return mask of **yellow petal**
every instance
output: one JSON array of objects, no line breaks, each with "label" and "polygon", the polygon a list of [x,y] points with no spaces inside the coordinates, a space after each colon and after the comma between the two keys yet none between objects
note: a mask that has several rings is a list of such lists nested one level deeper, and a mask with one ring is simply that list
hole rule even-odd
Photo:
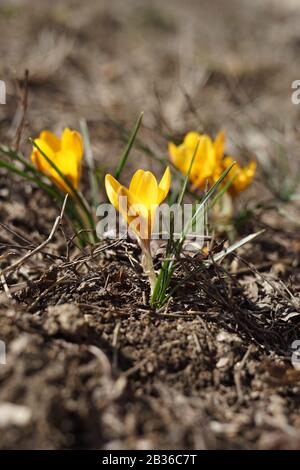
[{"label": "yellow petal", "polygon": [[203,135],[200,140],[196,157],[193,166],[191,170],[191,179],[193,183],[193,188],[200,188],[205,186],[208,180],[209,183],[213,175],[216,165],[216,160],[214,148],[211,140],[209,136]]},{"label": "yellow petal", "polygon": [[[245,190],[249,186],[253,179],[256,169],[256,162],[252,159],[247,166],[243,168],[238,164],[235,165],[230,172],[227,178],[231,178],[234,177],[232,184],[228,190],[234,195]],[[235,160],[230,156],[226,156],[223,160],[223,165],[224,169],[228,168]]]},{"label": "yellow petal", "polygon": [[129,191],[139,203],[144,205],[148,208],[150,208],[152,204],[156,204],[158,199],[158,186],[157,181],[154,175],[149,171],[137,170],[132,179],[129,187]]},{"label": "yellow petal", "polygon": [[[80,174],[80,164],[77,159],[75,155],[72,151],[61,151],[56,154],[55,161],[56,164],[59,169],[69,180],[76,190],[79,186]],[[59,181],[63,180],[63,186],[68,187],[61,177],[57,173],[54,168],[54,176],[55,174],[59,177]],[[67,190],[70,192],[70,189]]]},{"label": "yellow petal", "polygon": [[168,145],[168,150],[171,161],[175,164],[175,163],[177,156],[177,147],[173,142],[169,142]]},{"label": "yellow petal", "polygon": [[253,179],[256,169],[256,162],[252,160],[246,167],[240,169],[240,170],[237,176],[233,182],[233,187],[235,192],[239,192],[243,191],[249,186]]},{"label": "yellow petal", "polygon": [[171,168],[167,167],[161,180],[158,186],[158,199],[157,203],[160,204],[166,197],[169,191],[171,182],[171,174],[170,169]]},{"label": "yellow petal", "polygon": [[40,154],[36,148],[33,148],[31,155],[31,157],[30,157],[33,164],[39,171],[43,172],[43,168],[40,156]]},{"label": "yellow petal", "polygon": [[219,162],[223,157],[224,156],[225,142],[226,137],[224,131],[219,131],[215,139],[214,144],[215,151],[216,155],[216,158]]},{"label": "yellow petal", "polygon": [[[69,188],[64,181],[57,172],[40,152],[37,148],[34,148],[31,157],[33,163],[41,172],[50,177],[55,184],[61,189],[65,192],[69,192]],[[57,165],[58,164],[57,159],[57,155],[48,145],[44,140],[39,139],[35,139],[35,141],[39,147],[52,162]]]},{"label": "yellow petal", "polygon": [[[222,165],[225,171],[228,167],[232,165],[232,164],[235,160],[230,156],[225,156],[222,161]],[[232,173],[235,172],[240,169],[240,166],[237,162],[230,172],[232,177]]]},{"label": "yellow petal", "polygon": [[[31,155],[31,159],[34,165],[42,172],[46,174],[49,174],[49,170],[51,166],[44,157],[39,151],[36,147],[34,147]],[[55,161],[55,153],[52,149],[45,141],[40,139],[41,138],[38,138],[34,140],[34,141],[41,150],[51,161]]]},{"label": "yellow petal", "polygon": [[208,175],[210,175],[214,168],[216,163],[215,153],[213,145],[211,140],[209,136],[205,135],[203,135],[200,141],[198,149],[197,156],[200,159],[203,166],[203,172]]},{"label": "yellow petal", "polygon": [[200,140],[201,136],[198,132],[192,131],[188,133],[187,133],[184,139],[183,144],[187,147],[193,151],[194,151],[196,147],[199,140]]},{"label": "yellow petal", "polygon": [[192,157],[192,153],[182,144],[177,147],[174,143],[169,143],[169,152],[170,158],[175,167],[182,173],[185,174],[187,173],[189,168],[191,159]]},{"label": "yellow petal", "polygon": [[129,187],[129,191],[133,194],[139,194],[139,193],[141,189],[141,184],[143,176],[145,172],[146,171],[142,169],[138,169],[134,174],[131,180]]},{"label": "yellow petal", "polygon": [[[68,193],[71,195],[72,195],[72,191],[65,181],[64,180],[57,172],[54,168],[50,168],[49,171],[49,175],[56,186],[62,190],[63,192]],[[74,186],[73,182],[71,180],[71,182],[73,185]]]},{"label": "yellow petal", "polygon": [[[240,165],[236,162],[223,182],[225,183],[227,181],[232,179],[233,181],[231,186],[229,190],[233,189],[233,184],[239,173],[240,173],[241,169]],[[222,159],[222,163],[221,172],[222,173],[234,163],[236,161],[230,156],[226,156]]]},{"label": "yellow petal", "polygon": [[59,138],[53,133],[47,130],[45,130],[40,133],[39,139],[43,140],[54,152],[56,152],[60,150],[61,142]]},{"label": "yellow petal", "polygon": [[113,205],[116,210],[119,210],[119,193],[121,188],[123,188],[123,187],[112,175],[108,174],[105,177],[105,187],[108,198],[111,204]]},{"label": "yellow petal", "polygon": [[105,186],[108,198],[111,203],[120,213],[131,229],[135,232],[138,237],[145,239],[149,238],[149,233],[151,233],[151,214],[145,205],[140,203],[130,191],[119,183],[111,174],[107,174],[105,178]]},{"label": "yellow petal", "polygon": [[81,161],[83,154],[83,145],[82,138],[80,133],[74,130],[70,130],[69,128],[65,128],[62,135],[61,144],[61,150],[64,151],[69,151],[73,152],[79,162]]}]

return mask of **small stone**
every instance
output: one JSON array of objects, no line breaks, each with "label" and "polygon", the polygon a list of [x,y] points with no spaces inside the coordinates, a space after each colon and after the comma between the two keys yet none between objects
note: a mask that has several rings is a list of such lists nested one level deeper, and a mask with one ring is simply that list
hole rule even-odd
[{"label": "small stone", "polygon": [[0,428],[4,428],[9,426],[13,426],[22,427],[27,425],[30,423],[32,416],[31,410],[27,407],[7,402],[2,402],[4,403],[0,403]]}]

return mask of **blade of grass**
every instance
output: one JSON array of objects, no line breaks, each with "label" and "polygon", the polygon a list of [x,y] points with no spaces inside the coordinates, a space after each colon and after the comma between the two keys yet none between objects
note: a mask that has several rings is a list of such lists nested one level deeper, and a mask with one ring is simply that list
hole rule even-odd
[{"label": "blade of grass", "polygon": [[216,192],[219,186],[235,164],[234,162],[228,167],[212,187],[207,192],[202,199],[191,218],[184,228],[178,241],[173,248],[173,253],[168,253],[166,258],[162,265],[161,269],[157,278],[157,282],[155,286],[149,303],[153,306],[160,306],[164,304],[166,300],[166,292],[169,287],[176,263],[182,250],[184,242],[190,228],[197,219],[202,211],[206,209],[207,204],[209,200]]},{"label": "blade of grass", "polygon": [[62,201],[63,200],[63,196],[57,191],[56,191],[50,186],[33,176],[28,175],[26,172],[18,168],[14,165],[10,163],[3,160],[0,160],[0,167],[1,167],[5,168],[14,173],[34,183],[39,187],[49,194],[52,198]]},{"label": "blade of grass", "polygon": [[[135,140],[135,146],[144,153],[151,158],[156,161],[164,168],[168,163],[172,167],[177,176],[182,179],[182,175],[181,173],[170,160],[167,156],[159,156],[147,145],[136,137]],[[126,129],[119,123],[107,116],[106,119],[109,123],[111,125],[120,132],[122,141],[126,143],[130,136],[130,132]],[[196,194],[187,188],[187,193],[195,199],[199,199]],[[108,122],[104,121],[106,124]]]},{"label": "blade of grass", "polygon": [[[2,160],[2,166],[4,166],[11,171],[35,183],[38,187],[46,192],[51,198],[60,202],[60,203],[64,200],[64,196],[60,191],[56,189],[50,177],[44,174],[39,170],[28,162],[28,160],[24,158],[22,154],[8,147],[0,146],[0,152],[13,160],[16,160],[23,164],[26,170],[35,176],[30,177],[27,172],[23,172],[14,165],[8,167],[8,163]],[[85,225],[75,205],[70,198],[67,203],[66,214],[73,225],[73,219],[76,220],[80,229],[83,229]],[[50,185],[44,183],[43,180],[45,177],[50,183]]]},{"label": "blade of grass", "polygon": [[[13,173],[14,173],[35,184],[47,194],[51,199],[60,203],[61,204],[64,200],[64,196],[52,186],[45,183],[42,180],[35,176],[30,176],[27,172],[22,170],[18,168],[14,165],[10,163],[0,159],[0,167],[5,168]],[[75,219],[80,227],[85,227],[81,217],[71,199],[67,201],[66,213],[72,225],[74,224]]]},{"label": "blade of grass", "polygon": [[131,150],[131,149],[133,145],[137,134],[141,125],[144,113],[142,112],[139,117],[130,136],[128,143],[122,156],[118,164],[115,174],[115,178],[118,180],[120,177]]},{"label": "blade of grass", "polygon": [[[187,187],[190,175],[195,158],[199,147],[200,139],[199,139],[195,147],[193,155],[189,166],[188,171],[183,181],[180,193],[179,194],[177,200],[177,204],[182,205],[183,200]],[[167,246],[166,252],[167,258],[171,253],[174,240],[174,215],[172,212],[172,215],[170,227],[170,235]]]},{"label": "blade of grass", "polygon": [[40,178],[47,178],[49,182],[53,185],[53,183],[51,179],[48,175],[45,175],[28,161],[20,152],[15,151],[12,149],[7,147],[1,146],[0,147],[0,152],[14,161],[16,160],[20,162],[24,166],[27,171],[36,175]]},{"label": "blade of grass", "polygon": [[266,231],[263,229],[259,231],[244,237],[240,240],[234,243],[226,249],[225,249],[213,256],[211,260],[204,261],[204,264],[207,265],[223,260],[226,256],[241,247],[247,243],[248,243]]},{"label": "blade of grass", "polygon": [[186,276],[186,277],[176,284],[169,294],[167,295],[164,303],[168,301],[174,294],[179,287],[183,285],[197,273],[205,269],[208,269],[213,263],[217,263],[218,261],[222,261],[227,255],[235,251],[239,248],[248,243],[262,234],[265,230],[264,229],[249,235],[245,237],[233,244],[228,248],[219,253],[214,256],[209,260],[203,261],[200,266],[191,273]]},{"label": "blade of grass", "polygon": [[218,193],[217,193],[209,206],[209,208],[212,208],[222,197],[230,187],[235,179],[236,179],[236,175],[233,175],[224,185]]},{"label": "blade of grass", "polygon": [[96,174],[96,170],[95,163],[92,150],[91,145],[88,128],[86,120],[82,118],[79,122],[82,135],[83,135],[84,143],[85,153],[89,174],[89,180],[91,189],[93,205],[96,209],[100,203],[100,196],[98,188],[98,183]]},{"label": "blade of grass", "polygon": [[186,226],[183,231],[178,245],[182,245],[192,224],[196,221],[197,221],[197,218],[204,209],[207,203],[217,190],[219,186],[226,177],[236,163],[237,162],[233,162],[223,173],[219,178],[211,187],[204,196],[198,206],[195,212],[190,220],[186,225]]}]

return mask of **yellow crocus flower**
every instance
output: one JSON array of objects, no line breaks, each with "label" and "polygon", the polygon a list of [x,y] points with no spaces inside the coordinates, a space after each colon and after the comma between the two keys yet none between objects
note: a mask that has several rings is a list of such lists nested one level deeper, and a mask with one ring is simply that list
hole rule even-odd
[{"label": "yellow crocus flower", "polygon": [[247,166],[242,167],[237,163],[233,157],[224,154],[225,144],[225,134],[222,130],[217,136],[214,143],[217,163],[216,168],[214,173],[213,182],[217,181],[224,171],[231,166],[234,161],[235,164],[230,172],[227,176],[223,181],[223,185],[230,180],[232,181],[229,187],[228,191],[231,196],[235,197],[239,193],[245,190],[251,183],[254,177],[256,170],[256,164],[255,160],[251,160]]},{"label": "yellow crocus flower", "polygon": [[[188,133],[185,137],[182,144],[177,146],[173,143],[169,143],[169,152],[170,158],[175,167],[179,169],[183,174],[187,174],[198,142],[198,149],[192,167],[190,174],[190,179],[192,183],[192,189],[204,189],[206,184],[211,185],[216,182],[222,174],[235,160],[231,157],[224,155],[225,141],[225,134],[222,130],[217,134],[216,138],[213,142],[208,135],[198,133],[193,131]],[[247,188],[252,181],[256,170],[256,162],[252,159],[249,164],[244,168],[237,164],[232,169],[223,181],[223,185],[234,176],[232,184],[228,191],[234,196]]]},{"label": "yellow crocus flower", "polygon": [[[81,172],[81,162],[83,155],[83,145],[82,138],[79,132],[66,128],[65,128],[60,139],[51,132],[46,130],[42,131],[39,136],[34,141],[41,150],[57,167],[66,177],[77,190],[78,190]],[[71,193],[70,189],[61,176],[57,172],[48,162],[38,149],[34,147],[31,155],[31,159],[33,163],[41,172],[50,177],[55,184],[62,190],[67,193]]]},{"label": "yellow crocus flower", "polygon": [[[241,167],[237,162],[230,172],[226,178],[232,178],[232,183],[228,190],[232,196],[236,196],[239,193],[243,191],[249,186],[252,181],[255,174],[256,168],[256,162],[252,159],[247,166]],[[222,161],[222,167],[224,172],[234,161],[233,158],[229,156],[225,156]]]},{"label": "yellow crocus flower", "polygon": [[197,151],[193,163],[190,174],[190,179],[193,184],[194,189],[196,188],[205,186],[207,180],[208,180],[212,177],[216,164],[216,156],[214,144],[208,135],[202,135],[194,131],[188,133],[185,137],[183,143],[178,146],[173,143],[169,143],[169,150],[170,158],[175,167],[180,170],[183,174],[187,174],[197,146],[198,145]]},{"label": "yellow crocus flower", "polygon": [[220,163],[224,155],[225,143],[226,138],[225,133],[222,129],[221,131],[219,131],[214,141],[214,147],[216,159],[217,163]]},{"label": "yellow crocus flower", "polygon": [[111,203],[122,215],[130,227],[136,234],[139,240],[148,241],[152,233],[155,220],[156,210],[159,205],[166,197],[169,191],[171,180],[171,176],[169,167],[167,167],[161,180],[158,184],[156,177],[149,171],[145,171],[141,169],[137,170],[133,176],[128,189],[122,185],[111,175],[107,174],[105,178],[105,186],[108,198]]}]

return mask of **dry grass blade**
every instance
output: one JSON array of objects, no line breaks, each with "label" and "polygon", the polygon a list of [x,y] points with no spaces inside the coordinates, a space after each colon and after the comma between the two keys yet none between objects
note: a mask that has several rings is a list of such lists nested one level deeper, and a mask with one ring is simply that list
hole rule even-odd
[{"label": "dry grass blade", "polygon": [[0,270],[0,275],[3,275],[2,276],[15,270],[21,266],[27,260],[31,257],[43,250],[45,246],[49,244],[52,240],[63,218],[64,213],[66,204],[68,197],[68,195],[66,195],[64,201],[61,211],[60,215],[58,216],[57,217],[54,223],[48,238],[37,247],[27,253],[22,257],[10,266],[9,266],[2,270]]},{"label": "dry grass blade", "polygon": [[17,117],[19,121],[18,124],[14,141],[14,145],[13,146],[14,150],[19,151],[19,148],[23,130],[25,123],[27,109],[28,103],[28,86],[29,72],[30,71],[26,70],[24,75],[23,90],[19,109],[21,113],[17,113]]}]

